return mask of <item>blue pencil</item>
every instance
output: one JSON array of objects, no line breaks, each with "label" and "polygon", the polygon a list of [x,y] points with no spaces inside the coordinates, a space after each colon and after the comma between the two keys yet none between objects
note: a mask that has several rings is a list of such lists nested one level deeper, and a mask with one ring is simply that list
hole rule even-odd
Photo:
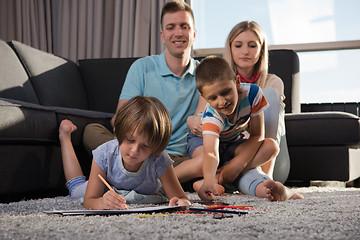
[{"label": "blue pencil", "polygon": [[220,213],[224,213],[239,214],[237,215],[244,214],[248,214],[248,212],[242,211],[225,210],[219,209],[213,209],[199,208],[189,207],[189,210],[192,211],[196,211],[211,212]]}]

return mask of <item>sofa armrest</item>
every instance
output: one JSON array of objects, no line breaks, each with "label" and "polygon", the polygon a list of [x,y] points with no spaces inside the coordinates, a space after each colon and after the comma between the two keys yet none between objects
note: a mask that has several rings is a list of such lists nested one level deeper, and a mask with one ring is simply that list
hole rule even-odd
[{"label": "sofa armrest", "polygon": [[56,107],[47,107],[35,104],[4,98],[0,98],[0,116],[2,116],[0,122],[0,143],[18,143],[51,144],[58,143],[58,129],[60,122],[64,119],[69,119],[78,127],[77,131],[72,134],[72,140],[75,145],[81,145],[83,130],[87,124],[96,122],[102,124],[110,129],[110,121],[113,115],[114,114],[79,109]]},{"label": "sofa armrest", "polygon": [[46,143],[55,142],[57,139],[57,134],[55,130],[57,126],[56,116],[54,112],[50,109],[37,104],[34,104],[21,101],[3,98],[0,98],[0,114],[1,118],[0,123],[0,143],[19,142],[25,143],[27,142],[32,143],[37,142]]},{"label": "sofa armrest", "polygon": [[360,140],[360,124],[359,117],[350,113],[332,111],[330,112],[313,112],[292,114],[285,114],[285,119],[287,142],[289,146],[298,146],[311,145],[315,146],[334,145],[346,145],[359,144]]}]

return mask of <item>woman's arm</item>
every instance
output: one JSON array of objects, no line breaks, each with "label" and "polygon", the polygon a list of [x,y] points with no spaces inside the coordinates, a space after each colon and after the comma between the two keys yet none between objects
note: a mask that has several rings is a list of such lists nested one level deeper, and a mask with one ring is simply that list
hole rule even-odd
[{"label": "woman's arm", "polygon": [[268,74],[267,80],[264,88],[274,88],[278,93],[283,101],[285,100],[284,89],[284,84],[281,78],[274,74]]},{"label": "woman's arm", "polygon": [[167,195],[170,200],[169,202],[169,206],[180,205],[191,205],[191,204],[177,178],[175,174],[173,166],[171,166],[161,175],[160,180],[165,191]]},{"label": "woman's arm", "polygon": [[187,125],[189,130],[196,136],[202,136],[202,132],[201,117],[198,115],[202,112],[203,112],[207,102],[206,101],[200,94],[198,103],[197,108],[194,115],[189,116],[187,119]]},{"label": "woman's arm", "polygon": [[108,191],[103,195],[105,187],[101,180],[99,179],[98,174],[99,174],[106,179],[106,175],[104,171],[100,168],[94,160],[93,160],[89,179],[84,199],[84,208],[97,210],[110,209],[124,209],[126,205],[125,206],[126,201],[125,201],[124,197],[118,194],[114,191]]}]

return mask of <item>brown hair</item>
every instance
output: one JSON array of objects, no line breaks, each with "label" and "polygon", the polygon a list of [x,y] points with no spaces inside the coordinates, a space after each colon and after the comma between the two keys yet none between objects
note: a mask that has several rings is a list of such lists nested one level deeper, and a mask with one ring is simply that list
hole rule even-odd
[{"label": "brown hair", "polygon": [[114,125],[115,129],[115,133],[120,145],[128,133],[137,130],[139,133],[144,134],[149,138],[149,145],[152,149],[151,157],[158,155],[163,151],[164,151],[170,140],[172,132],[171,118],[166,108],[157,98],[153,97],[136,96],[131,99],[122,106],[117,113]]},{"label": "brown hair", "polygon": [[236,72],[236,66],[233,59],[231,48],[232,43],[237,36],[241,33],[247,30],[252,30],[258,38],[261,45],[261,52],[260,57],[258,61],[255,65],[253,74],[257,74],[261,72],[261,76],[259,78],[255,83],[261,87],[265,87],[267,77],[268,73],[268,49],[266,36],[260,25],[253,21],[243,21],[234,26],[230,32],[226,41],[224,56],[224,58],[230,65],[232,69]]},{"label": "brown hair", "polygon": [[186,3],[182,1],[170,1],[172,2],[168,2],[163,6],[161,14],[161,19],[160,21],[161,25],[161,30],[163,27],[163,18],[166,13],[173,13],[179,11],[184,11],[188,12],[191,16],[193,21],[194,26],[195,25],[194,16],[193,12],[190,6]]},{"label": "brown hair", "polygon": [[197,88],[202,94],[202,89],[205,85],[209,85],[214,83],[215,81],[222,80],[233,80],[235,83],[235,74],[226,60],[221,57],[215,56],[209,56],[205,58],[204,58],[197,67],[195,72],[196,84]]}]

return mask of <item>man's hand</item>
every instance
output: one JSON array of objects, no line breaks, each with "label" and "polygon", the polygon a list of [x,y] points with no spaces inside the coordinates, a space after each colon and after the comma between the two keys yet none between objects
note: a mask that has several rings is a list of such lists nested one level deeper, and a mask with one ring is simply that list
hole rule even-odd
[{"label": "man's hand", "polygon": [[202,135],[202,130],[201,117],[196,115],[192,115],[187,118],[187,125],[189,130],[196,136],[201,137]]}]

